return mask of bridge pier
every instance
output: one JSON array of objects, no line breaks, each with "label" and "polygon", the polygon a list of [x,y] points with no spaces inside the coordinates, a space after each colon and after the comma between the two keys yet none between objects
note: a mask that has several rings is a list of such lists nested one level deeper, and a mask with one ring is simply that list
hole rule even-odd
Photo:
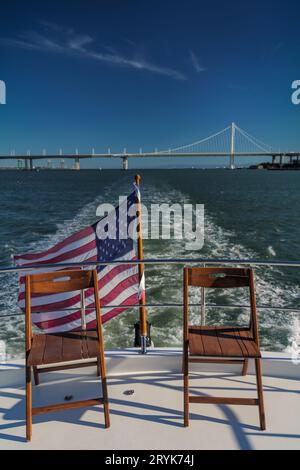
[{"label": "bridge pier", "polygon": [[126,156],[124,157],[122,157],[122,161],[123,165],[122,168],[123,166],[123,170],[128,170],[128,157]]},{"label": "bridge pier", "polygon": [[76,170],[80,170],[80,161],[79,157],[76,157],[75,160],[74,169]]},{"label": "bridge pier", "polygon": [[235,143],[235,136],[236,126],[234,122],[231,125],[231,138],[230,155],[230,169],[234,169],[235,168],[234,161]]},{"label": "bridge pier", "polygon": [[24,159],[25,166],[25,170],[29,170],[32,171],[33,169],[33,159],[28,157]]}]

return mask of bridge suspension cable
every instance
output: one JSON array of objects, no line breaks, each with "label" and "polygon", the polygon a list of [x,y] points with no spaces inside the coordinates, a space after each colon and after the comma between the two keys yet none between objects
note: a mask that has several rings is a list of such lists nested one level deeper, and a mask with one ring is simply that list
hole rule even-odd
[{"label": "bridge suspension cable", "polygon": [[156,155],[180,153],[186,153],[190,155],[194,153],[205,152],[213,154],[224,153],[228,152],[232,153],[232,149],[234,148],[234,153],[241,153],[262,151],[264,153],[269,153],[276,150],[275,149],[261,141],[236,125],[233,122],[232,125],[228,126],[222,130],[202,139],[192,143],[165,150],[155,152]]},{"label": "bridge suspension cable", "polygon": [[166,150],[159,151],[157,152],[158,154],[165,153],[172,153],[177,152],[182,153],[185,151],[189,150],[188,154],[193,152],[192,148],[193,148],[209,141],[225,133],[232,127],[230,125],[222,130],[198,141],[178,147],[174,148],[170,148]]},{"label": "bridge suspension cable", "polygon": [[256,147],[260,150],[265,151],[263,152],[269,153],[273,151],[275,149],[271,146],[267,144],[266,144],[258,139],[239,127],[235,125],[236,130],[246,139],[250,142]]}]

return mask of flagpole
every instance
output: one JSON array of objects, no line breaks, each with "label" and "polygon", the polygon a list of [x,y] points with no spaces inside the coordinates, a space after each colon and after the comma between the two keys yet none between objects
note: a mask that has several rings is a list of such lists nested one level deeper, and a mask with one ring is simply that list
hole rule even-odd
[{"label": "flagpole", "polygon": [[[147,351],[147,317],[145,304],[146,302],[146,296],[144,290],[144,295],[139,297],[139,302],[140,306],[139,310],[140,318],[140,324],[141,346],[141,353],[146,355]],[[138,225],[137,229],[138,237],[137,243],[138,255],[138,260],[143,260],[143,249],[142,226],[141,199],[141,198],[139,194],[138,203]],[[140,263],[138,266],[139,272],[139,279],[140,285],[143,284],[144,272],[144,264]],[[136,185],[140,188],[140,182],[141,178],[140,175],[136,175],[135,178]]]}]

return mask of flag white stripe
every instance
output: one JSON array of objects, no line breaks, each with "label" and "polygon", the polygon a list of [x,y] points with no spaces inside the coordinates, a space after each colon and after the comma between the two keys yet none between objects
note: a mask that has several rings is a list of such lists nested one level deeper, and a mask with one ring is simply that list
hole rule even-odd
[{"label": "flag white stripe", "polygon": [[96,240],[95,233],[92,233],[92,234],[84,238],[80,239],[61,248],[61,249],[49,254],[38,257],[30,260],[22,258],[18,259],[17,262],[18,265],[22,265],[38,263],[43,261],[50,260],[75,249],[77,249],[91,242]]},{"label": "flag white stripe", "polygon": [[[51,333],[64,332],[76,329],[82,326],[81,318],[70,322],[69,322],[63,325],[59,325],[55,327],[44,329],[45,334],[46,333]],[[88,322],[95,320],[96,318],[95,312],[91,313],[93,314],[87,315],[86,314],[86,319],[88,319]]]},{"label": "flag white stripe", "polygon": [[[80,319],[69,322],[63,325],[58,325],[58,326],[45,329],[45,332],[50,333],[54,333],[58,331],[67,331],[74,328],[81,326],[81,319]],[[136,291],[135,285],[130,287],[121,292],[119,296],[113,301],[112,305],[119,304],[123,302],[128,298],[132,296]],[[86,324],[96,318],[94,311],[89,314],[86,314]],[[105,315],[116,307],[111,307],[110,310],[103,308],[100,315]],[[44,320],[39,319],[39,322]],[[120,308],[122,307],[120,304]],[[73,325],[76,324],[76,326]]]},{"label": "flag white stripe", "polygon": [[[115,308],[117,308],[116,305],[118,305],[136,293],[136,290],[135,286],[130,286],[120,293],[118,297],[104,307],[105,306],[101,306],[101,316],[108,313]],[[58,311],[49,312],[41,313],[32,313],[31,317],[34,323],[37,323],[45,321],[53,320],[64,317],[67,314],[71,315],[73,312],[71,311],[62,310]],[[87,309],[86,314],[86,319],[95,309],[88,311]],[[81,304],[77,305],[77,310],[80,310],[80,305]],[[87,308],[89,304],[87,302],[86,306]]]}]

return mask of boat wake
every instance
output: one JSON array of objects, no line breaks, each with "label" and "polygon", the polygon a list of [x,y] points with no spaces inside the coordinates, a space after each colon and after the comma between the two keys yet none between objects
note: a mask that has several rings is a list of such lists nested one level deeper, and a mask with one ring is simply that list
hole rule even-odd
[{"label": "boat wake", "polygon": [[[158,240],[144,240],[144,258],[197,258],[258,259],[259,255],[240,241],[235,232],[223,228],[218,222],[215,215],[205,212],[205,223],[204,246],[200,251],[186,251],[186,239]],[[42,251],[57,243],[78,230],[95,222],[97,205],[107,202],[115,205],[118,201],[118,195],[126,195],[128,191],[128,180],[102,188],[101,195],[80,209],[74,218],[59,222],[55,233],[41,237],[37,235],[37,240],[28,246],[9,246],[12,255],[27,251]],[[299,323],[295,312],[287,312],[269,309],[258,310],[262,349],[282,351],[290,346],[300,332]],[[295,306],[300,293],[299,286],[292,283],[281,268],[256,268],[255,273],[258,305],[279,306]],[[146,265],[146,288],[147,304],[182,303],[182,266],[168,265]],[[152,325],[152,336],[155,346],[180,346],[182,341],[182,309],[178,307],[153,308],[148,308],[148,319]],[[131,309],[109,322],[105,326],[106,348],[132,347],[134,334],[133,325],[138,320],[138,309]],[[23,316],[12,316],[0,322],[0,339],[5,340],[9,358],[23,353],[24,329]],[[165,186],[163,190],[158,186],[144,184],[142,195],[144,205],[157,204],[192,203],[188,195],[171,187]],[[19,313],[16,303],[18,287],[17,274],[11,274],[0,277],[0,297],[1,315]],[[245,324],[249,316],[248,308],[225,309],[215,309],[207,307],[207,323]],[[207,293],[206,304],[215,303],[222,305],[246,305],[248,301],[247,294],[239,294],[230,290],[220,290]],[[191,312],[191,322],[199,321],[200,307],[192,307]],[[191,303],[200,303],[200,292],[195,290],[191,294]],[[173,220],[174,231],[180,232],[182,228],[178,221]]]}]

